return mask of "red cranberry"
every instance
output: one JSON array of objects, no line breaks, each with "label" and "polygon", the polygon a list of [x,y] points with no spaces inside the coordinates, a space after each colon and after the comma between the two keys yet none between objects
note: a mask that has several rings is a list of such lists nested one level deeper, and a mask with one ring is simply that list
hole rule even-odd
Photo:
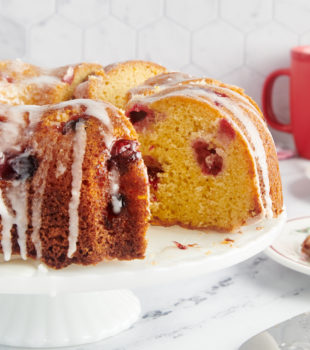
[{"label": "red cranberry", "polygon": [[85,122],[86,119],[90,117],[87,115],[74,115],[76,116],[72,116],[70,120],[63,125],[62,130],[62,134],[65,135],[71,131],[76,131],[76,125],[81,122]]},{"label": "red cranberry", "polygon": [[143,157],[145,165],[146,165],[148,174],[149,182],[149,183],[155,191],[158,189],[159,178],[158,175],[159,173],[163,173],[163,170],[161,165],[159,161],[154,158],[154,157],[146,155],[146,156]]},{"label": "red cranberry", "polygon": [[158,175],[159,173],[163,173],[163,171],[161,168],[157,167],[147,166],[148,177],[149,179],[149,184],[155,189],[153,190],[157,190],[158,188],[159,179]]},{"label": "red cranberry", "polygon": [[217,107],[222,107],[223,105],[217,101],[214,102]]},{"label": "red cranberry", "polygon": [[223,158],[219,155],[216,153],[216,149],[209,147],[208,143],[202,140],[196,140],[193,144],[192,146],[195,152],[196,159],[204,174],[209,175],[213,175],[215,176],[219,174],[222,169],[223,163]]},{"label": "red cranberry", "polygon": [[220,97],[224,97],[225,98],[229,96],[227,94],[216,91],[215,90],[215,94]]},{"label": "red cranberry", "polygon": [[23,153],[19,155],[4,155],[0,161],[0,179],[8,181],[9,180],[24,180],[33,176],[36,171],[38,167],[38,162],[35,156]]},{"label": "red cranberry", "polygon": [[118,168],[120,172],[125,173],[128,169],[128,165],[131,163],[141,159],[141,153],[137,150],[138,142],[133,140],[120,139],[115,141],[112,147],[111,152],[111,157],[108,163],[108,168],[111,169],[114,165]]},{"label": "red cranberry", "polygon": [[13,81],[14,81],[12,77],[11,77],[5,73],[0,73],[0,80],[5,80],[9,83],[13,83]]},{"label": "red cranberry", "polygon": [[223,134],[229,138],[230,139],[234,139],[235,135],[236,135],[235,131],[229,122],[225,119],[221,119],[219,123],[219,133]]},{"label": "red cranberry", "polygon": [[176,246],[178,248],[182,250],[186,250],[188,247],[187,246],[180,243],[176,241],[173,241],[173,242]]},{"label": "red cranberry", "polygon": [[146,117],[152,115],[153,117],[153,111],[148,108],[147,107],[142,105],[136,104],[130,110],[126,112],[126,116],[129,117],[129,118],[133,124],[140,122],[146,118]]}]

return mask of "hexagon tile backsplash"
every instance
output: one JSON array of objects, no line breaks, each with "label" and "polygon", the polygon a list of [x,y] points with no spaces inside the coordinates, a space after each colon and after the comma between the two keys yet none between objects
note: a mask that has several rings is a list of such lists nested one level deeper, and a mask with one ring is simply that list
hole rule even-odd
[{"label": "hexagon tile backsplash", "polygon": [[[194,75],[206,75],[241,86],[260,104],[262,84],[267,74],[275,69],[289,65],[289,51],[291,47],[301,44],[310,44],[310,0],[304,0],[0,0],[0,59],[19,58],[32,63],[45,66],[54,66],[81,61],[97,61],[105,65],[115,61],[137,58],[156,61],[172,69],[185,71]],[[285,123],[288,118],[288,82],[286,78],[280,78],[275,89],[275,110]]]}]

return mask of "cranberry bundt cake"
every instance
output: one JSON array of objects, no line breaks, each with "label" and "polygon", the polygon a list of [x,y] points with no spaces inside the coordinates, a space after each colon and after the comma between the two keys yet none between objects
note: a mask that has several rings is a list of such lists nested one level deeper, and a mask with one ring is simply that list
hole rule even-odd
[{"label": "cranberry bundt cake", "polygon": [[50,267],[60,269],[73,263],[86,265],[112,259],[128,260],[136,258],[143,258],[146,245],[145,235],[149,214],[149,193],[146,169],[143,162],[134,130],[130,122],[120,111],[110,104],[85,99],[44,106],[16,106],[0,105],[0,249],[6,261],[10,259],[12,254],[19,254],[24,260],[28,257],[39,259]]},{"label": "cranberry bundt cake", "polygon": [[148,79],[159,74],[166,72],[166,68],[155,63],[136,60],[138,61],[128,61],[106,66],[103,71],[97,69],[97,73],[90,75],[87,80],[79,85],[76,89],[74,95],[77,98],[88,98],[102,100],[109,102],[120,108],[124,108],[125,96],[129,89],[141,84]]},{"label": "cranberry bundt cake", "polygon": [[56,103],[71,99],[74,91],[77,85],[87,79],[88,75],[98,72],[103,73],[103,67],[97,64],[85,63],[51,69],[45,69],[17,60],[10,61],[0,61],[0,103],[4,103],[14,105],[25,104],[42,105]]},{"label": "cranberry bundt cake", "polygon": [[128,102],[125,109],[138,134],[142,154],[148,171],[151,194],[151,223],[166,226],[177,224],[188,228],[211,229],[222,231],[231,231],[245,224],[264,217],[276,217],[281,213],[283,204],[281,183],[275,146],[262,114],[256,104],[238,88],[210,79],[193,79],[181,73],[167,73],[151,78],[141,86],[130,91],[127,95]]}]

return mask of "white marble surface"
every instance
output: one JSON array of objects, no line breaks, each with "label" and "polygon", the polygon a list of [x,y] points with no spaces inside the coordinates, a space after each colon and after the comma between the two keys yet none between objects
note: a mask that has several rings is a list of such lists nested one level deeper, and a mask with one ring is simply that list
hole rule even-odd
[{"label": "white marble surface", "polygon": [[[143,312],[140,321],[129,330],[115,337],[89,347],[91,349],[129,350],[134,349],[173,349],[184,350],[205,349],[228,350],[238,349],[243,341],[266,328],[302,312],[310,310],[310,278],[281,266],[271,260],[262,253],[249,260],[234,267],[201,277],[151,288],[135,290],[142,303]],[[291,159],[280,163],[284,192],[284,196],[289,218],[310,215],[310,180],[306,176],[306,168],[310,166],[310,162],[300,159]],[[89,349],[84,347],[79,349]]]},{"label": "white marble surface", "polygon": [[[310,277],[290,270],[273,262],[262,253],[244,262],[225,270],[200,277],[154,287],[133,290],[142,303],[142,314],[140,320],[128,330],[114,337],[105,340],[99,343],[70,348],[76,350],[130,350],[159,349],[198,350],[202,349],[235,350],[249,337],[279,322],[303,312],[310,310]],[[306,177],[306,170],[310,165],[310,161],[299,159],[293,159],[280,162],[285,198],[289,218],[310,215],[310,179]],[[0,346],[1,350],[13,349]]]}]

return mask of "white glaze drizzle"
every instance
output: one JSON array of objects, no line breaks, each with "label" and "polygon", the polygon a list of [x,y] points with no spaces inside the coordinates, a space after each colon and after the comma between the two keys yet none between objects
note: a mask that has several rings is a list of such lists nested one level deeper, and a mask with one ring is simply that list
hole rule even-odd
[{"label": "white glaze drizzle", "polygon": [[[262,171],[263,183],[265,189],[264,194],[262,194],[260,186],[258,184],[259,177],[256,162],[254,162],[255,172],[255,177],[257,184],[258,192],[260,196],[259,200],[265,216],[269,218],[273,216],[272,207],[272,201],[270,197],[270,187],[266,152],[258,131],[256,127],[241,106],[250,109],[256,116],[257,120],[268,134],[270,135],[269,131],[264,121],[258,112],[246,98],[229,89],[207,84],[200,86],[196,84],[184,84],[176,90],[171,90],[164,93],[160,92],[156,94],[143,96],[139,95],[130,100],[130,104],[141,103],[149,104],[161,99],[162,99],[172,96],[181,96],[179,95],[193,97],[202,101],[212,103],[212,107],[217,108],[222,114],[224,111],[213,103],[217,102],[223,106],[233,114],[242,124],[250,137],[254,142],[255,146],[248,142],[246,137],[236,123],[233,123],[247,144],[253,159],[256,159],[259,164]],[[212,88],[215,88],[219,91],[227,92],[227,97],[217,95],[215,91]],[[233,94],[242,102],[240,103],[229,98],[229,94]],[[266,207],[265,209],[262,203],[262,196],[264,195]],[[211,86],[212,89],[205,89],[205,87]],[[199,96],[207,97],[208,101]],[[233,122],[228,114],[228,119]]]},{"label": "white glaze drizzle", "polygon": [[24,79],[23,82],[26,85],[30,84],[43,85],[56,85],[60,83],[61,83],[61,81],[58,77],[49,75],[38,75],[40,76],[36,76],[29,78]]},{"label": "white glaze drizzle", "polygon": [[113,167],[109,173],[108,178],[109,176],[110,192],[112,208],[114,214],[118,214],[121,212],[122,206],[122,201],[118,198],[120,185],[119,187],[119,174],[118,170]]},{"label": "white glaze drizzle", "polygon": [[156,93],[163,90],[170,86],[183,83],[185,81],[194,79],[195,78],[187,74],[180,72],[167,72],[169,73],[165,73],[158,75],[157,75],[148,79],[142,84],[129,90],[129,92],[131,96],[131,98],[142,93],[146,90],[149,89],[155,89]]},{"label": "white glaze drizzle", "polygon": [[13,181],[10,191],[8,191],[7,195],[15,212],[14,224],[16,224],[17,231],[18,237],[17,241],[20,249],[20,254],[23,260],[27,259],[26,241],[27,241],[26,233],[28,226],[27,202],[28,198],[26,184],[25,182]]},{"label": "white glaze drizzle", "polygon": [[2,236],[1,243],[4,256],[4,260],[7,261],[11,259],[12,250],[11,237],[11,231],[14,220],[13,216],[11,215],[6,206],[3,199],[3,195],[1,189],[0,190],[0,210],[2,229]]},{"label": "white glaze drizzle", "polygon": [[71,66],[69,66],[64,76],[63,75],[63,80],[64,82],[68,82],[72,81],[74,74],[74,68]]},{"label": "white glaze drizzle", "polygon": [[61,176],[65,173],[66,169],[66,166],[60,161],[58,161],[57,164],[57,166],[55,174],[56,178],[60,177]]},{"label": "white glaze drizzle", "polygon": [[[257,160],[261,167],[264,187],[265,188],[264,197],[266,204],[266,215],[268,219],[273,217],[272,205],[272,201],[270,195],[270,186],[268,168],[266,152],[264,147],[263,142],[260,136],[257,128],[242,108],[239,107],[238,104],[233,104],[229,103],[229,99],[224,97],[220,97],[216,95],[219,103],[222,103],[223,106],[228,109],[236,115],[243,124],[251,138],[254,138],[254,153]],[[241,100],[243,101],[240,105],[251,110],[256,116],[258,124],[259,122],[266,132],[271,137],[270,133],[264,121],[256,109],[250,103],[245,97],[241,96]],[[225,92],[231,91],[226,88],[220,88],[219,90]],[[234,90],[232,94],[239,98],[239,93],[238,95]]]},{"label": "white glaze drizzle", "polygon": [[[76,102],[82,105],[86,100],[88,104],[84,104],[88,107],[86,112],[87,114],[95,117],[101,121],[104,125],[111,129],[111,121],[109,116],[106,110],[107,107],[114,108],[112,105],[101,102],[98,103],[97,101],[80,99],[77,99]],[[101,107],[105,106],[104,107],[104,108]]]},{"label": "white glaze drizzle", "polygon": [[80,192],[82,181],[83,170],[82,169],[86,146],[87,136],[84,123],[79,121],[76,125],[74,138],[73,141],[73,161],[71,170],[72,174],[72,183],[71,198],[69,204],[69,235],[68,239],[69,243],[68,253],[67,255],[70,259],[76,250],[77,242],[79,231],[79,218],[78,211],[80,200]]},{"label": "white glaze drizzle", "polygon": [[3,122],[0,121],[0,156],[4,150],[9,149],[18,151],[20,148],[20,138],[22,130],[25,128],[25,121],[23,117],[24,111],[24,106],[19,106],[12,108],[6,105],[0,105],[0,116],[3,116],[6,120]]},{"label": "white glaze drizzle", "polygon": [[42,255],[42,247],[40,237],[40,232],[42,220],[41,216],[43,200],[43,196],[45,191],[47,174],[48,172],[48,166],[50,159],[50,153],[49,148],[46,152],[43,162],[40,167],[40,171],[34,179],[34,187],[37,189],[34,194],[32,202],[32,217],[31,219],[32,223],[33,231],[31,235],[31,239],[35,247],[37,259],[40,259]]}]

